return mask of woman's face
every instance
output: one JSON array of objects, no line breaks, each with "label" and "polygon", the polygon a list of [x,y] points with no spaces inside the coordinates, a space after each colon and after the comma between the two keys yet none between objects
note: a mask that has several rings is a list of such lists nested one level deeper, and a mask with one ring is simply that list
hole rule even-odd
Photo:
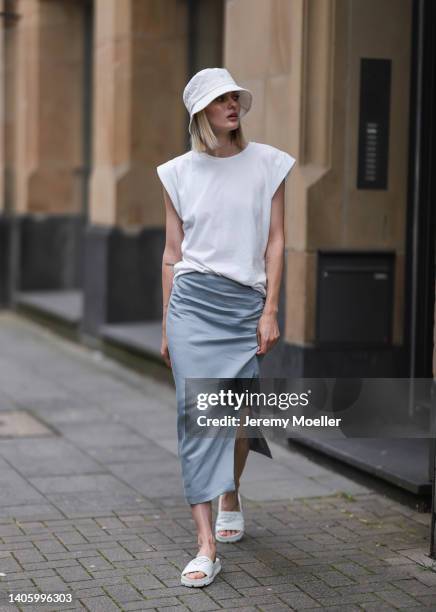
[{"label": "woman's face", "polygon": [[222,133],[234,130],[239,126],[239,113],[240,111],[239,92],[235,91],[223,94],[214,99],[205,109],[205,113],[212,128],[215,133]]}]

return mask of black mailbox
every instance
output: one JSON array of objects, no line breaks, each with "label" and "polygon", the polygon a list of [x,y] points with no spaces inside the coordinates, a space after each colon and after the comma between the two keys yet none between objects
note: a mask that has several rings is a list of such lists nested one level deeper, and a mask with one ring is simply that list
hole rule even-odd
[{"label": "black mailbox", "polygon": [[318,251],[317,311],[316,324],[317,344],[350,345],[369,346],[373,347],[389,346],[392,342],[393,298],[393,280],[395,256],[394,252],[346,252]]}]

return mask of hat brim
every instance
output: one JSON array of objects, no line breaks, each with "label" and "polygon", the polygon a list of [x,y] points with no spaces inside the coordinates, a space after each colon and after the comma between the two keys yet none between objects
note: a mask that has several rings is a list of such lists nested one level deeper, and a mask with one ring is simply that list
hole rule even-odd
[{"label": "hat brim", "polygon": [[192,110],[189,125],[189,131],[191,134],[191,128],[194,115],[208,106],[208,104],[221,95],[232,91],[236,91],[240,92],[239,103],[240,101],[240,117],[244,116],[250,109],[252,104],[252,92],[245,88],[240,87],[231,83],[226,85],[220,85],[209,92],[195,104]]}]

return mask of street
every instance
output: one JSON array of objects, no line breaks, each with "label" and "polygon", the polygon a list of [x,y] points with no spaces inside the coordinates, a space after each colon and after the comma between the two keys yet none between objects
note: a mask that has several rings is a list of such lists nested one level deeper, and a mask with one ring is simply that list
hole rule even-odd
[{"label": "street", "polygon": [[[247,532],[242,542],[217,545],[224,568],[212,585],[199,590],[180,586],[180,571],[197,551],[194,527],[189,507],[184,500],[177,452],[175,391],[169,385],[141,376],[96,352],[59,337],[12,312],[2,312],[0,322],[0,612],[7,610],[160,610],[164,611],[253,610],[273,611],[288,610],[436,610],[436,576],[428,552],[429,513],[419,513],[307,459],[296,452],[271,443],[274,461],[251,452],[241,486]],[[72,603],[9,603],[11,594],[72,594]]]}]

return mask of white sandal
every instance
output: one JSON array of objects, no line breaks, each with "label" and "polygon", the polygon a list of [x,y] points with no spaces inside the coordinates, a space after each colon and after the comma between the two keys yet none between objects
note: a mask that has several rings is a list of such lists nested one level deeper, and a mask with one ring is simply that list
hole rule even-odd
[{"label": "white sandal", "polygon": [[[185,567],[181,575],[181,584],[188,587],[201,587],[210,584],[221,570],[221,566],[220,559],[217,557],[214,563],[211,559],[204,555],[199,555],[190,561]],[[185,575],[192,572],[201,572],[207,574],[201,578],[191,578]]]},{"label": "white sandal", "polygon": [[[218,512],[215,527],[215,537],[217,541],[232,543],[241,540],[244,534],[244,516],[243,518],[241,499],[238,491],[238,498],[240,511],[225,511],[221,510],[221,496],[219,497],[218,504]],[[238,533],[228,536],[221,535],[217,532],[231,530],[238,531]]]}]

